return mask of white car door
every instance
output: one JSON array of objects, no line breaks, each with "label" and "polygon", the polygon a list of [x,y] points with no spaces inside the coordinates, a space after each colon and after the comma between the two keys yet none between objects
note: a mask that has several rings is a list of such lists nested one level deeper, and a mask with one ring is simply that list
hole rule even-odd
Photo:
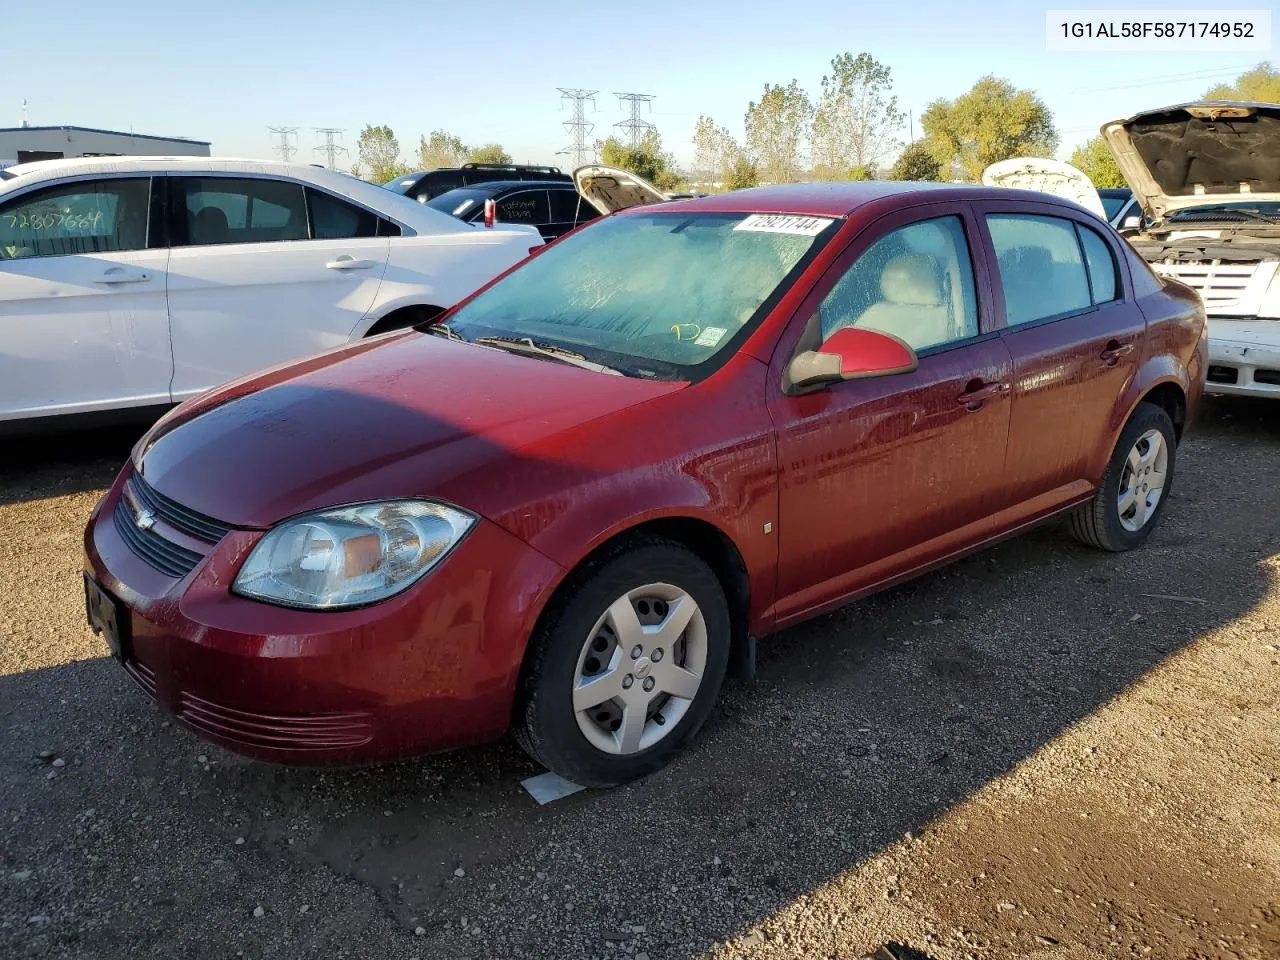
[{"label": "white car door", "polygon": [[168,302],[174,361],[172,398],[179,401],[236,376],[343,344],[374,302],[387,263],[389,244],[384,221],[372,212],[300,182],[265,176],[170,176],[169,201],[172,244]]},{"label": "white car door", "polygon": [[165,292],[168,249],[148,249],[152,179],[144,176],[83,179],[29,189],[0,200],[0,420],[168,403],[172,366]]}]

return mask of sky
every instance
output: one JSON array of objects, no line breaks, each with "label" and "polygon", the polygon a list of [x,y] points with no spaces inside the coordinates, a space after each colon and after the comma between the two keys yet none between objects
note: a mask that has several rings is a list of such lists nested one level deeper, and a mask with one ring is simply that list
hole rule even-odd
[{"label": "sky", "polygon": [[[656,97],[643,117],[655,124],[679,164],[693,162],[692,131],[699,115],[708,114],[741,139],[745,110],[766,84],[798,80],[816,101],[822,76],[836,54],[868,52],[891,68],[899,105],[916,119],[932,99],[961,95],[983,74],[994,74],[1040,94],[1055,116],[1065,156],[1106,122],[1143,109],[1197,99],[1210,87],[1276,55],[1272,53],[1046,52],[1045,10],[1071,4],[967,0],[810,0],[792,4],[754,0],[652,0],[636,6],[560,0],[543,4],[492,0],[468,16],[466,3],[309,0],[223,0],[217,3],[141,0],[73,1],[56,4],[6,4],[0,18],[0,33],[10,38],[52,36],[56,56],[35,70],[11,69],[0,86],[0,127],[20,125],[25,97],[31,125],[78,125],[209,140],[216,155],[271,158],[271,126],[297,127],[298,160],[320,161],[318,127],[344,128],[343,140],[352,153],[362,125],[386,123],[396,132],[406,162],[415,155],[419,136],[443,127],[470,144],[498,141],[519,161],[573,166],[570,157],[556,155],[572,141],[562,124],[571,117],[558,86],[599,90],[586,117],[596,125],[590,139],[603,138],[626,116],[613,93],[634,91]],[[1130,0],[1118,6],[1094,0],[1093,7],[1171,11],[1170,1]],[[1273,8],[1276,0],[1237,0],[1239,8]]]}]

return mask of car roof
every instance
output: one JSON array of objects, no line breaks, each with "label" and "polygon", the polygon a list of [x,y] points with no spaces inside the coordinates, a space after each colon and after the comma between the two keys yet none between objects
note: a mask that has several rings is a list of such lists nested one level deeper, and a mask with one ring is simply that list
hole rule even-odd
[{"label": "car roof", "polygon": [[[922,200],[1028,199],[1027,191],[962,184],[891,181],[849,181],[845,182],[797,183],[750,188],[663,204],[661,208],[694,212],[776,213],[813,216],[842,217],[871,202],[896,197],[915,197]],[[646,211],[646,204],[619,212],[625,213]],[[1055,198],[1045,197],[1050,203]]]},{"label": "car roof", "polygon": [[1117,188],[1099,188],[1098,192],[1100,196],[1111,197],[1119,197],[1132,195],[1132,190],[1126,187],[1119,187]]},{"label": "car roof", "polygon": [[149,157],[128,157],[73,158],[31,162],[6,168],[18,175],[0,181],[0,197],[38,184],[75,176],[138,174],[142,175],[177,174],[196,176],[203,174],[252,174],[291,178],[347,197],[423,233],[435,234],[464,232],[470,229],[445,213],[425,206],[398,193],[357,178],[347,173],[306,164],[289,164],[277,161],[215,157]]}]

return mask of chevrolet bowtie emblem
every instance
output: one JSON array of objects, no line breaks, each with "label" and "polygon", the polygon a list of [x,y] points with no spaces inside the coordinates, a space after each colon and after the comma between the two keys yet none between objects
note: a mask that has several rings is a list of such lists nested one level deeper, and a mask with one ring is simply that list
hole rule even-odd
[{"label": "chevrolet bowtie emblem", "polygon": [[139,509],[136,514],[135,519],[135,524],[138,529],[145,531],[149,530],[155,525],[156,519],[155,514],[151,511],[147,509]]}]

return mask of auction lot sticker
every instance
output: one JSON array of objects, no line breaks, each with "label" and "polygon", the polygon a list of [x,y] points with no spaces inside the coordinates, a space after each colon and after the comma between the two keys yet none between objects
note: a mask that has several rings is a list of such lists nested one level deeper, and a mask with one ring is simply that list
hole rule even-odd
[{"label": "auction lot sticker", "polygon": [[1046,10],[1046,42],[1048,51],[1136,51],[1195,52],[1242,51],[1265,52],[1272,48],[1272,11],[1268,9],[1164,10],[1145,9],[1137,10]]},{"label": "auction lot sticker", "polygon": [[769,215],[753,214],[740,221],[733,229],[738,231],[774,233],[808,236],[815,236],[832,223],[831,219],[827,218],[791,215],[773,214]]}]

